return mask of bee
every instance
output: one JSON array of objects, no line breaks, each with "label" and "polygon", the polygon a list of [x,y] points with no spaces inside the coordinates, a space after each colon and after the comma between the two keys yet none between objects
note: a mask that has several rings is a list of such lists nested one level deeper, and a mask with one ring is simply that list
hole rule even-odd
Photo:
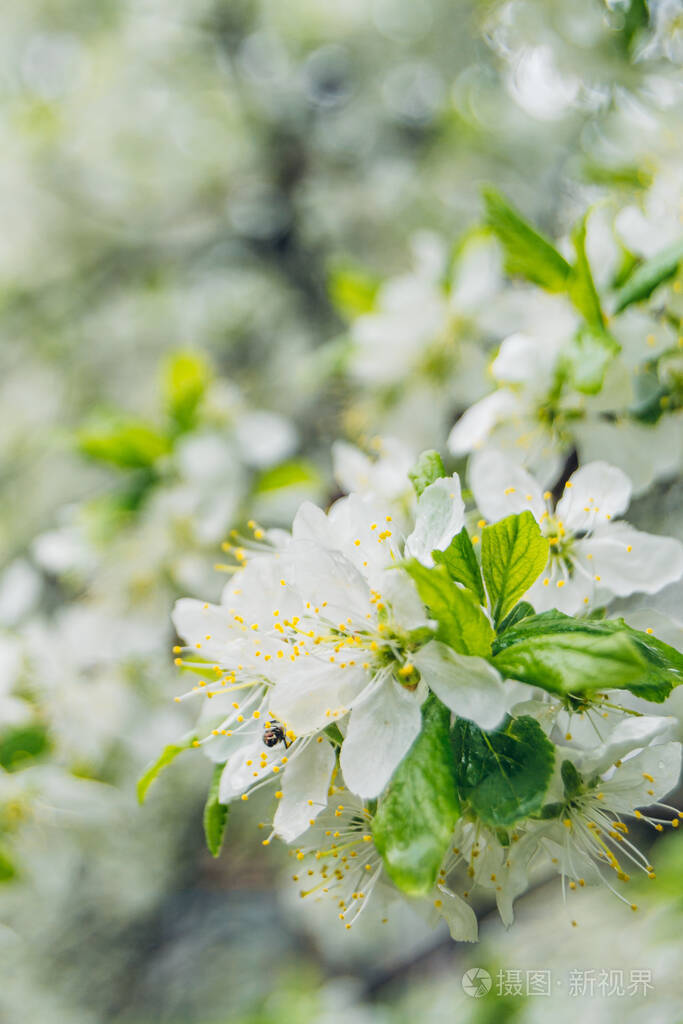
[{"label": "bee", "polygon": [[280,723],[276,721],[269,722],[263,733],[263,741],[266,746],[271,748],[277,745],[282,741],[287,749],[290,744],[287,740],[284,730]]}]

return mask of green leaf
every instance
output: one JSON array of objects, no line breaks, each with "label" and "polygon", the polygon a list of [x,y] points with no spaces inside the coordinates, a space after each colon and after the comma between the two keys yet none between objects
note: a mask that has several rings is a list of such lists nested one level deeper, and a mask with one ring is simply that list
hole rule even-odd
[{"label": "green leaf", "polygon": [[452,754],[449,739],[450,711],[432,694],[422,707],[422,730],[408,753],[396,770],[380,803],[372,825],[374,843],[383,860],[387,873],[399,889],[411,895],[427,894],[433,887],[459,815]]},{"label": "green leaf", "polygon": [[637,265],[616,293],[615,300],[615,312],[619,313],[632,304],[648,298],[656,288],[674,275],[683,259],[683,238],[665,248],[650,258]]},{"label": "green leaf", "polygon": [[436,450],[428,450],[421,453],[415,467],[408,474],[418,498],[428,486],[436,480],[447,475],[440,455]]},{"label": "green leaf", "polygon": [[564,355],[564,364],[575,389],[586,394],[597,394],[602,387],[607,368],[621,348],[614,338],[605,330],[584,326],[574,336]]},{"label": "green leaf", "polygon": [[518,275],[551,292],[564,292],[567,288],[569,279],[572,272],[569,264],[546,238],[540,235],[499,193],[492,189],[485,189],[483,193],[486,210],[487,222],[502,244],[505,252],[506,270],[512,275]]},{"label": "green leaf", "polygon": [[491,602],[494,623],[499,623],[536,580],[547,564],[549,547],[548,539],[543,536],[538,524],[530,511],[526,510],[520,514],[512,515],[484,528],[482,532],[482,570]]},{"label": "green leaf", "polygon": [[523,619],[535,614],[535,610],[531,604],[527,601],[520,601],[503,620],[498,628],[498,632],[502,633],[511,628]]},{"label": "green leaf", "polygon": [[651,186],[653,178],[652,174],[643,168],[633,164],[614,164],[610,166],[587,159],[582,163],[581,174],[584,179],[592,183],[607,186],[611,188],[620,188],[625,187],[633,191],[645,190]]},{"label": "green leaf", "polygon": [[204,809],[203,822],[207,848],[213,857],[219,857],[226,827],[229,809],[227,805],[223,804],[219,801],[219,794],[220,782],[225,764],[215,764],[210,787]]},{"label": "green leaf", "polygon": [[490,622],[472,594],[453,583],[445,566],[441,564],[428,569],[415,559],[404,563],[404,568],[414,580],[421,599],[438,625],[435,638],[445,643],[461,654],[489,657],[494,634]]},{"label": "green leaf", "polygon": [[5,848],[0,847],[0,884],[11,881],[17,877],[18,871],[15,862]]},{"label": "green leaf", "polygon": [[335,723],[331,723],[324,728],[323,731],[328,738],[336,747],[341,748],[344,738],[337,724]]},{"label": "green leaf", "polygon": [[255,494],[262,495],[290,487],[316,488],[321,485],[321,477],[317,468],[311,463],[301,459],[295,459],[280,464],[264,471],[259,477],[255,485]]},{"label": "green leaf", "polygon": [[566,759],[561,763],[561,776],[563,783],[566,800],[570,801],[580,794],[584,788],[582,777],[574,765],[570,760]]},{"label": "green leaf", "polygon": [[583,316],[590,327],[597,332],[604,332],[605,320],[599,297],[593,279],[585,248],[586,234],[586,227],[589,212],[579,222],[572,231],[572,240],[576,255],[576,261],[569,282],[569,295],[576,308]]},{"label": "green leaf", "polygon": [[47,753],[50,748],[50,741],[45,727],[39,723],[11,727],[0,735],[0,767],[10,772],[25,767],[27,762],[34,760]]},{"label": "green leaf", "polygon": [[139,804],[144,803],[149,787],[166,767],[180,754],[193,746],[196,736],[193,734],[186,737],[178,744],[172,744],[165,746],[159,758],[150,764],[138,781],[137,786],[137,793]]},{"label": "green leaf", "polygon": [[[626,281],[634,269],[640,262],[639,258],[630,250],[625,247],[620,239],[616,239],[619,251],[619,262],[614,273],[611,283],[612,290],[618,290]],[[647,187],[652,183],[650,179]]]},{"label": "green leaf", "polygon": [[644,38],[650,24],[650,8],[648,0],[628,0],[625,4],[614,5],[609,11],[612,21],[610,28],[616,31],[616,35],[621,47],[627,56],[632,57],[638,44]]},{"label": "green leaf", "polygon": [[76,442],[81,453],[96,461],[115,466],[122,469],[145,469],[150,467],[171,450],[170,440],[144,421],[115,415],[105,417],[101,416],[90,425],[77,432]]},{"label": "green leaf", "polygon": [[444,564],[453,580],[462,584],[477,596],[481,604],[485,604],[486,600],[484,588],[478,561],[470,538],[467,530],[464,526],[458,535],[454,536],[448,548],[444,551],[435,550],[431,553],[435,562]]},{"label": "green leaf", "polygon": [[653,636],[630,628],[623,620],[600,620],[574,619],[555,610],[525,619],[494,639],[492,662],[503,674],[556,693],[588,696],[593,692],[611,689],[625,689],[647,700],[658,702],[664,701],[673,688],[683,682],[683,655]]},{"label": "green leaf", "polygon": [[330,298],[334,306],[346,317],[353,318],[369,313],[373,310],[380,283],[378,279],[359,269],[347,266],[340,266],[332,270],[329,277],[328,288]]},{"label": "green leaf", "polygon": [[565,808],[565,803],[561,801],[557,801],[543,805],[538,813],[533,816],[543,820],[559,818]]},{"label": "green leaf", "polygon": [[661,401],[667,394],[667,389],[662,383],[656,361],[652,360],[646,362],[637,368],[632,377],[633,384],[634,400],[629,408],[629,414],[642,422],[650,424],[656,423],[665,411]]},{"label": "green leaf", "polygon": [[181,431],[187,431],[195,425],[199,407],[204,396],[211,376],[208,364],[204,357],[197,351],[173,353],[167,361],[163,371],[162,388],[165,407],[170,417]]},{"label": "green leaf", "polygon": [[523,716],[512,720],[495,732],[485,733],[475,725],[462,719],[456,720],[453,731],[453,743],[458,789],[463,807],[467,805],[482,822],[493,827],[507,827],[529,815],[540,811],[554,769],[555,749],[537,722],[531,716]]}]

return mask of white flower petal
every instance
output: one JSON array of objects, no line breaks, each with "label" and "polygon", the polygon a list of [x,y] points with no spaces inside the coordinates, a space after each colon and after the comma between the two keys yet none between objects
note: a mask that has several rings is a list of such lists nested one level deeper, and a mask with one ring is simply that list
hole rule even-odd
[{"label": "white flower petal", "polygon": [[582,466],[572,475],[556,508],[556,515],[569,533],[593,529],[598,525],[606,523],[625,512],[629,504],[632,490],[631,481],[622,470],[605,462],[595,461]]},{"label": "white flower petal", "polygon": [[327,516],[321,509],[310,501],[306,501],[299,507],[292,524],[292,536],[294,540],[301,541],[314,542],[323,546],[334,546],[332,534]]},{"label": "white flower petal", "polygon": [[[230,622],[236,622],[240,626],[239,620],[234,620],[234,613],[239,613],[247,626],[256,623],[263,627],[264,620],[270,621],[273,608],[278,607],[283,618],[291,618],[296,614],[301,614],[301,603],[290,587],[283,590],[280,582],[285,561],[280,551],[272,555],[262,555],[251,557],[245,568],[235,573],[229,583],[224,587],[221,597],[221,603],[229,614]],[[269,538],[276,531],[268,531]]]},{"label": "white flower petal", "polygon": [[507,709],[505,686],[498,671],[482,658],[461,655],[439,641],[431,641],[412,658],[424,681],[440,700],[460,717],[473,721],[483,729],[488,730],[495,728],[504,717]]},{"label": "white flower petal", "polygon": [[267,748],[263,742],[263,729],[257,728],[246,733],[243,744],[232,754],[223,771],[219,786],[219,801],[227,804],[240,795],[265,776],[274,776],[273,767],[283,757],[284,747]]},{"label": "white flower petal", "polygon": [[578,444],[580,462],[586,462],[596,457],[603,457],[611,464],[622,468],[631,479],[634,495],[640,494],[649,488],[654,480],[676,473],[683,457],[683,415],[679,413],[670,413],[662,416],[656,424],[648,425],[626,419],[613,422],[595,418],[577,422],[573,430]]},{"label": "white flower petal", "polygon": [[387,570],[384,574],[380,583],[380,590],[383,602],[390,606],[392,622],[407,631],[428,625],[428,617],[413,580],[404,573],[393,570]]},{"label": "white flower petal", "polygon": [[341,552],[356,568],[363,579],[370,580],[392,562],[392,547],[387,538],[380,542],[379,537],[387,523],[387,513],[391,508],[371,496],[363,497],[357,494],[351,494],[336,501],[330,509],[328,517],[334,541],[330,546]]},{"label": "white flower petal", "polygon": [[310,542],[294,541],[289,549],[287,558],[283,560],[283,578],[287,583],[293,582],[304,604],[308,602],[311,607],[325,608],[325,615],[335,624],[350,617],[366,626],[366,615],[372,611],[368,583],[351,561],[342,553]]},{"label": "white flower petal", "polygon": [[269,705],[275,716],[298,735],[304,735],[322,728],[346,712],[369,683],[369,675],[360,667],[348,667],[343,669],[337,664],[322,661],[313,656],[299,658],[284,677],[276,684],[270,696]]},{"label": "white flower petal", "polygon": [[410,748],[421,729],[421,714],[420,709],[422,693],[414,693],[404,688],[390,676],[378,686],[374,687],[367,697],[356,705],[351,714],[340,758],[340,764],[347,787],[353,792],[366,799],[377,797],[387,784],[398,765]]},{"label": "white flower petal", "polygon": [[476,313],[481,305],[488,302],[499,292],[502,281],[502,251],[499,242],[491,238],[474,237],[470,242],[466,243],[457,261],[454,271],[451,293],[451,306],[455,311]]},{"label": "white flower petal", "polygon": [[447,442],[448,449],[452,455],[465,455],[483,446],[494,429],[500,422],[521,412],[519,399],[512,391],[502,388],[493,392],[472,405],[463,413],[452,429]]},{"label": "white flower petal", "polygon": [[[238,753],[246,743],[263,734],[263,723],[252,717],[254,711],[258,709],[262,714],[268,710],[259,699],[261,695],[257,690],[253,698],[243,699],[238,710],[233,705],[234,693],[215,693],[213,699],[204,701],[197,720],[196,733],[206,738],[201,747],[203,754],[215,763],[224,763],[232,756]],[[213,735],[214,731],[220,729],[231,735]],[[247,721],[242,723],[237,722],[239,714]]]},{"label": "white flower petal", "polygon": [[271,466],[281,462],[295,451],[299,438],[296,429],[289,419],[273,411],[259,410],[248,411],[244,410],[237,418],[235,428],[239,451],[243,459],[250,465],[260,469]]},{"label": "white flower petal", "polygon": [[496,872],[495,898],[502,923],[507,927],[511,925],[514,919],[513,907],[515,899],[527,890],[532,863],[539,849],[536,836],[532,833],[515,844],[509,852],[505,854],[505,865]]},{"label": "white flower petal", "polygon": [[559,822],[553,821],[547,824],[544,830],[546,834],[542,837],[541,844],[557,873],[570,879],[583,879],[584,884],[591,886],[604,884],[604,879],[600,869],[590,855],[582,850],[576,843],[567,843],[566,827]]},{"label": "white flower petal", "polygon": [[529,384],[540,390],[545,389],[550,383],[556,360],[556,353],[546,341],[516,332],[503,340],[498,353],[491,366],[491,372],[495,379],[506,383]]},{"label": "white flower petal", "polygon": [[382,438],[378,446],[377,458],[373,459],[354,446],[342,441],[335,442],[332,447],[332,452],[334,475],[341,489],[349,494],[353,492],[363,495],[377,495],[392,501],[410,489],[408,473],[415,461],[414,453],[399,440],[392,438]]},{"label": "white flower petal", "polygon": [[464,527],[464,502],[462,498],[459,476],[455,474],[451,477],[437,479],[425,489],[418,500],[415,524],[415,528],[406,541],[405,552],[407,556],[414,557],[426,565],[433,565],[432,550],[446,550],[453,537]]},{"label": "white flower petal", "polygon": [[631,611],[626,611],[623,616],[628,624],[633,628],[641,631],[652,630],[656,638],[679,650],[683,650],[683,623],[654,608],[643,608],[639,607]]},{"label": "white flower petal", "polygon": [[346,492],[370,493],[373,489],[373,475],[374,465],[372,460],[366,454],[356,447],[343,441],[335,441],[332,446],[333,473],[336,480],[342,490]]},{"label": "white flower petal", "polygon": [[625,523],[617,523],[608,527],[604,527],[576,545],[577,555],[585,567],[591,572],[599,586],[618,596],[626,596],[637,591],[652,594],[683,576],[683,543],[673,538],[656,536],[639,531]]},{"label": "white flower petal", "polygon": [[569,578],[557,561],[552,561],[524,596],[538,613],[554,609],[569,615],[573,615],[580,611],[585,611],[591,601],[595,588],[594,581],[579,570]]},{"label": "white flower petal", "polygon": [[616,768],[612,776],[602,787],[605,793],[605,805],[610,809],[620,812],[629,812],[638,807],[646,807],[662,799],[677,786],[681,771],[681,745],[678,741],[649,747],[637,756],[623,762],[621,766]]},{"label": "white flower petal", "polygon": [[509,515],[520,513],[528,509],[539,522],[545,511],[542,489],[535,479],[521,466],[497,450],[487,449],[473,455],[469,465],[468,476],[478,509],[487,520],[495,522]]},{"label": "white flower petal", "polygon": [[456,941],[476,942],[478,938],[478,925],[477,918],[471,906],[463,899],[455,894],[445,886],[438,886],[435,892],[435,906],[439,915],[446,921],[452,938]]},{"label": "white flower petal", "polygon": [[332,746],[325,738],[319,737],[307,742],[289,757],[284,773],[282,793],[274,819],[275,832],[286,842],[290,842],[311,826],[319,813],[327,806],[329,785],[335,762],[335,754]]},{"label": "white flower petal", "polygon": [[239,639],[228,611],[225,607],[206,603],[195,599],[184,598],[177,601],[172,613],[172,620],[177,633],[187,644],[197,650],[197,654],[212,660],[219,660],[225,655],[228,645],[234,645]]},{"label": "white flower petal", "polygon": [[606,740],[598,746],[578,752],[572,750],[570,756],[575,762],[580,771],[604,773],[616,762],[636,750],[664,743],[670,738],[676,723],[672,717],[656,715],[644,715],[640,716],[630,716],[618,722]]}]

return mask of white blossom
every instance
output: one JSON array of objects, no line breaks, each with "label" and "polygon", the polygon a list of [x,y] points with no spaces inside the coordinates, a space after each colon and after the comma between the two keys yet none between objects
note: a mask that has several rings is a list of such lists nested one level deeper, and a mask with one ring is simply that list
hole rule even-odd
[{"label": "white blossom", "polygon": [[213,761],[227,762],[221,789],[226,801],[244,793],[284,767],[274,752],[265,751],[260,727],[249,720],[281,722],[292,745],[292,762],[299,746],[334,725],[342,730],[341,769],[348,789],[364,798],[374,798],[382,791],[421,730],[421,704],[432,687],[453,710],[487,728],[499,723],[508,706],[501,676],[481,659],[458,655],[431,641],[430,620],[410,577],[397,566],[404,553],[429,560],[431,549],[446,547],[465,522],[458,477],[437,480],[425,489],[418,503],[414,530],[406,541],[394,528],[393,516],[374,501],[353,495],[335,502],[328,514],[306,502],[295,517],[291,535],[269,534],[255,527],[255,553],[236,546],[234,550],[242,565],[225,589],[220,606],[187,599],[177,603],[173,620],[190,653],[178,661],[208,675],[186,695],[206,694],[210,699],[202,717],[202,744]]},{"label": "white blossom", "polygon": [[675,539],[655,536],[635,529],[625,522],[615,520],[627,510],[631,495],[631,482],[622,471],[603,462],[593,462],[579,468],[567,481],[562,497],[554,506],[552,496],[521,466],[491,448],[474,456],[470,466],[470,482],[480,513],[492,521],[529,509],[550,541],[550,553],[547,567],[526,595],[538,612],[553,608],[572,614],[614,596],[625,596],[635,592],[654,593],[683,575],[683,545]]},{"label": "white blossom", "polygon": [[631,741],[629,752],[615,758],[615,750],[608,745],[598,759],[591,753],[583,755],[558,747],[558,765],[564,755],[581,773],[577,792],[568,793],[558,772],[548,794],[549,801],[555,800],[562,805],[559,819],[542,827],[542,842],[552,857],[552,863],[561,874],[564,886],[569,878],[570,889],[582,884],[604,884],[622,901],[638,909],[613,883],[630,881],[630,871],[637,870],[654,879],[654,869],[649,860],[632,841],[628,824],[622,820],[624,816],[647,822],[660,832],[667,826],[678,828],[681,813],[660,802],[678,783],[681,763],[681,744],[677,742],[649,745],[638,750]]}]

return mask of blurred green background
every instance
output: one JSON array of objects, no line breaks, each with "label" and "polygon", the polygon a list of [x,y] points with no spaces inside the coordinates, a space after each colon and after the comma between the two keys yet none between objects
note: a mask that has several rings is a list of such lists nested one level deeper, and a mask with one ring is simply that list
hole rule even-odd
[{"label": "blurred green background", "polygon": [[[543,881],[519,904],[518,922],[507,935],[484,906],[481,945],[457,946],[410,914],[390,935],[368,921],[351,934],[336,930],[336,919],[289,898],[286,853],[258,843],[258,801],[232,814],[229,843],[217,862],[204,850],[200,813],[211,766],[193,757],[178,759],[138,808],[134,784],[150,758],[187,728],[192,716],[171,700],[181,688],[172,662],[169,609],[180,594],[216,596],[222,582],[213,567],[229,527],[251,516],[284,526],[303,496],[325,503],[336,493],[329,452],[334,439],[364,440],[401,416],[410,436],[410,381],[384,395],[353,371],[349,324],[367,309],[380,281],[409,269],[415,232],[432,231],[452,247],[481,219],[480,188],[488,182],[505,191],[545,232],[560,236],[586,204],[610,194],[627,208],[655,202],[663,187],[680,188],[680,101],[683,10],[677,0],[575,0],[286,0],[25,0],[0,12],[0,416],[0,560],[0,1020],[5,1024],[215,1024],[289,1022],[528,1021],[555,1019],[680,1021],[681,852],[674,838],[657,842],[658,876],[636,916],[591,891],[576,896],[581,927],[567,931],[558,883]],[[641,500],[631,519],[641,526],[681,534],[676,490]],[[465,993],[460,978],[472,966],[490,971],[492,990],[480,1000]],[[551,971],[553,998],[526,994],[526,971]],[[625,995],[604,996],[597,982],[600,970],[624,972]],[[571,971],[595,971],[595,991],[571,994]],[[652,971],[653,989],[628,992],[629,972]],[[448,414],[455,408],[436,370]]]}]

